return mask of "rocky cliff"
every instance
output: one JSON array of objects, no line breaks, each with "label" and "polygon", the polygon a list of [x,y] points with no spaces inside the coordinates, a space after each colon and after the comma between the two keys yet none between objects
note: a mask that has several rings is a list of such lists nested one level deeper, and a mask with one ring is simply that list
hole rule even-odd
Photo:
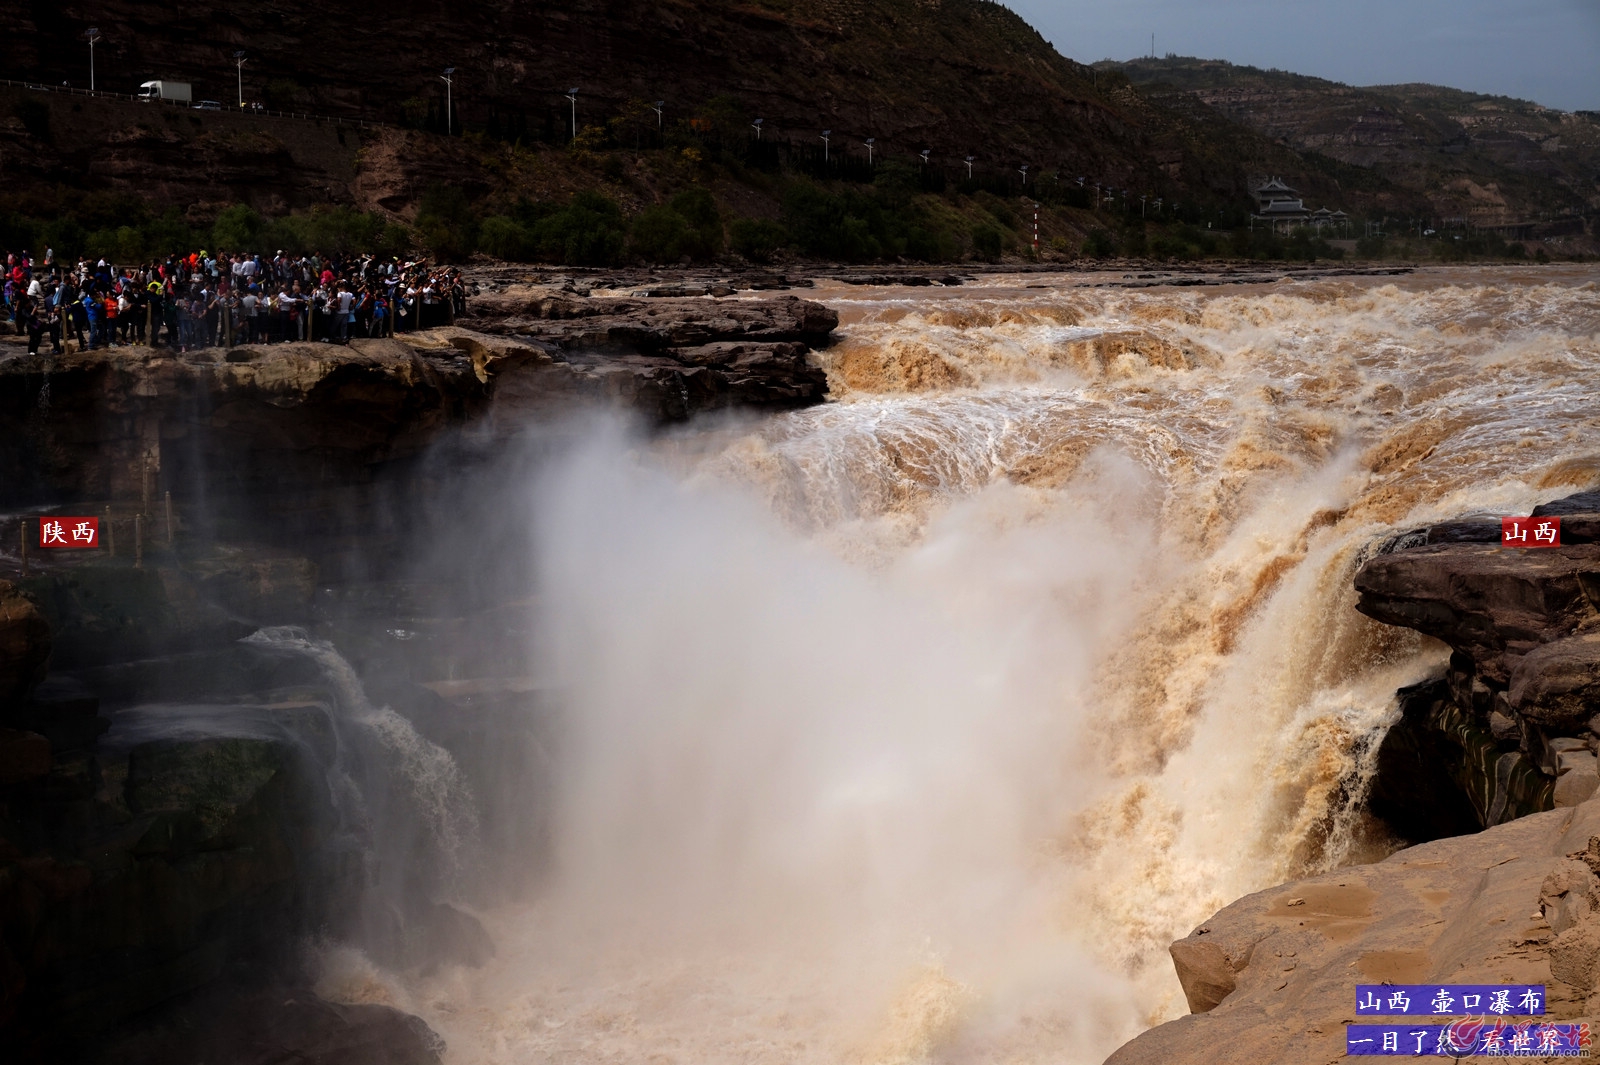
[{"label": "rocky cliff", "polygon": [[1168,1062],[1327,1062],[1343,1056],[1344,1024],[1353,1023],[1356,982],[1523,982],[1548,984],[1550,1013],[1560,1019],[1586,1017],[1600,1002],[1600,802],[1596,797],[1600,715],[1600,492],[1586,492],[1539,507],[1534,514],[1562,517],[1562,547],[1525,550],[1502,548],[1498,519],[1463,520],[1411,531],[1391,540],[1357,572],[1358,609],[1379,620],[1420,630],[1448,644],[1453,652],[1445,675],[1401,693],[1402,715],[1382,743],[1370,808],[1411,839],[1451,836],[1405,849],[1377,864],[1347,868],[1245,897],[1224,909],[1170,948],[1192,1015],[1148,1031],[1111,1056],[1108,1065]]}]

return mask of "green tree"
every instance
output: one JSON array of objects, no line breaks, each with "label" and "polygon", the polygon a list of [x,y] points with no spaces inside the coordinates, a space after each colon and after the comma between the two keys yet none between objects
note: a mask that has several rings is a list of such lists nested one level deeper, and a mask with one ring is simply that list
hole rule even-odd
[{"label": "green tree", "polygon": [[753,262],[760,263],[770,262],[780,248],[787,243],[788,235],[782,226],[775,222],[746,218],[738,218],[730,226],[731,246],[736,253]]},{"label": "green tree", "polygon": [[631,233],[631,244],[635,254],[649,261],[659,263],[674,262],[688,254],[693,239],[690,225],[679,212],[668,206],[657,205],[645,209],[634,220]]},{"label": "green tree", "polygon": [[535,257],[536,245],[526,228],[513,218],[501,214],[485,219],[480,229],[479,244],[482,250],[495,258],[514,262],[529,261]]},{"label": "green tree", "polygon": [[420,200],[415,225],[424,244],[436,258],[443,260],[458,260],[466,257],[476,247],[477,221],[465,193],[457,186],[435,184],[425,190]]},{"label": "green tree", "polygon": [[975,227],[971,235],[974,257],[984,261],[993,262],[1000,258],[1002,251],[1004,238],[1001,229],[986,223]]},{"label": "green tree", "polygon": [[232,251],[243,250],[255,250],[257,239],[261,232],[263,222],[259,214],[246,204],[235,204],[221,211],[212,226],[212,241],[218,248]]},{"label": "green tree", "polygon": [[720,212],[710,192],[703,187],[694,186],[677,194],[671,201],[672,210],[682,217],[690,231],[690,241],[686,251],[693,258],[703,260],[712,259],[721,252],[723,245],[723,228]]},{"label": "green tree", "polygon": [[626,243],[627,227],[620,208],[613,200],[596,191],[588,190],[577,194],[565,208],[546,215],[535,225],[533,233],[541,257],[573,265],[611,265],[619,260]]}]

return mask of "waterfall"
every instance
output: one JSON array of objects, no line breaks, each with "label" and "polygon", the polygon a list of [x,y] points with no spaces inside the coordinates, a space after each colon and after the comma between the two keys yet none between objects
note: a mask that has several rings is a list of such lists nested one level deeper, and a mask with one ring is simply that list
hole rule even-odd
[{"label": "waterfall", "polygon": [[1367,553],[1408,527],[1470,511],[1517,512],[1600,477],[1591,384],[1600,360],[1600,311],[1581,276],[1507,271],[1386,283],[1334,280],[1243,289],[1113,291],[990,277],[984,286],[879,298],[824,284],[817,293],[842,312],[843,341],[824,355],[834,402],[757,421],[709,422],[653,441],[603,422],[510,495],[538,573],[539,615],[527,665],[563,693],[550,866],[536,896],[485,915],[501,956],[477,973],[392,977],[391,998],[413,1002],[448,1039],[451,1063],[641,1060],[656,1054],[700,1062],[1095,1062],[1138,1030],[1184,1010],[1165,947],[1230,900],[1293,876],[1384,855],[1400,844],[1361,810],[1396,689],[1440,665],[1439,647],[1356,614],[1351,578]]},{"label": "waterfall", "polygon": [[[337,711],[334,719],[335,757],[328,769],[335,807],[346,831],[355,833],[363,843],[368,896],[361,902],[366,926],[361,938],[383,941],[407,936],[405,915],[457,890],[465,858],[478,833],[478,815],[473,793],[450,752],[421,735],[412,723],[389,707],[373,707],[354,668],[329,641],[316,639],[297,626],[263,627],[242,641],[267,651],[304,656],[317,664],[334,698]],[[371,944],[392,957],[402,952],[394,942]],[[414,845],[413,823],[423,826],[421,850]]]}]

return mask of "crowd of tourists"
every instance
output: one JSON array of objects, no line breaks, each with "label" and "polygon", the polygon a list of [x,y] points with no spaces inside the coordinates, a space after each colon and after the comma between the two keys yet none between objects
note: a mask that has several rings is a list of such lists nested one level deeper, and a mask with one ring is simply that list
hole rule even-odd
[{"label": "crowd of tourists", "polygon": [[161,346],[184,352],[210,347],[301,341],[348,342],[352,336],[383,336],[446,324],[465,312],[466,288],[458,270],[372,256],[270,255],[199,251],[137,266],[119,266],[102,259],[59,262],[49,248],[37,261],[26,251],[6,254],[4,293],[5,320],[28,339],[29,354],[36,354],[47,340],[53,353],[135,344]]}]

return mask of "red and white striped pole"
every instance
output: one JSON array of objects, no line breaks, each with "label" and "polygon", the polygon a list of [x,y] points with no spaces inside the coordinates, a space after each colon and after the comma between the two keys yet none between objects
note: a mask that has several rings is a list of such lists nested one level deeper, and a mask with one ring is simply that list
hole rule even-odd
[{"label": "red and white striped pole", "polygon": [[1039,203],[1034,203],[1033,248],[1037,257],[1039,250]]}]

